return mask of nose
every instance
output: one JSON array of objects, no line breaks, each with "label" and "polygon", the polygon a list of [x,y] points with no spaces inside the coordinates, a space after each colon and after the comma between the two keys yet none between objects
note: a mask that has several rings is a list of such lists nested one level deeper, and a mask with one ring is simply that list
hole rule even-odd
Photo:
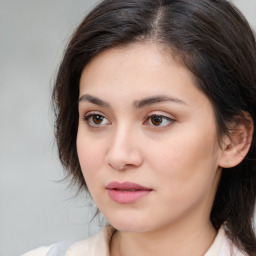
[{"label": "nose", "polygon": [[133,131],[127,127],[123,127],[118,129],[111,139],[110,146],[106,155],[106,161],[109,166],[116,170],[124,170],[138,167],[142,164],[143,160],[142,155],[139,149],[140,148],[138,134],[136,136],[136,132]]}]

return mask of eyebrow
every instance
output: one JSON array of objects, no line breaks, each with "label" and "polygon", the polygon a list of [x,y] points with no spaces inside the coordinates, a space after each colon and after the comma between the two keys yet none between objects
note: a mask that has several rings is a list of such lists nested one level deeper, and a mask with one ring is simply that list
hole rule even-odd
[{"label": "eyebrow", "polygon": [[92,103],[102,107],[110,107],[110,104],[104,101],[97,97],[92,96],[87,94],[84,95],[83,95],[79,98],[79,102],[82,102],[83,101]]},{"label": "eyebrow", "polygon": [[135,101],[134,104],[135,108],[142,108],[146,106],[158,103],[165,102],[172,102],[180,104],[187,105],[187,103],[186,102],[182,100],[177,98],[164,95],[157,95],[159,96],[154,96],[150,97]]},{"label": "eyebrow", "polygon": [[[188,105],[187,104],[186,102],[182,100],[177,98],[164,95],[158,95],[156,96],[148,97],[143,99],[134,101],[133,106],[136,108],[142,108],[146,106],[151,105],[158,103],[165,102],[172,102],[184,105]],[[88,94],[84,94],[79,98],[79,102],[81,102],[83,101],[92,103],[102,107],[110,107],[110,104],[97,97]]]}]

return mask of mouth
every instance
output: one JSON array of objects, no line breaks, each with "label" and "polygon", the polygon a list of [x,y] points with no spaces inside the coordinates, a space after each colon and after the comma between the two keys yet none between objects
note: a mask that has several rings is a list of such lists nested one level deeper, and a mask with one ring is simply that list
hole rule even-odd
[{"label": "mouth", "polygon": [[110,198],[117,203],[122,204],[129,204],[134,203],[143,197],[147,196],[152,190],[151,188],[145,187],[135,183],[127,182],[122,183],[116,182],[110,182],[106,187],[107,191]]}]

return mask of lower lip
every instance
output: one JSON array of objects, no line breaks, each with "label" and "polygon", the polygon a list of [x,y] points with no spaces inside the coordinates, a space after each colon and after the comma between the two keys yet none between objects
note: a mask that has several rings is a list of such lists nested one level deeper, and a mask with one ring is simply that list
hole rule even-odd
[{"label": "lower lip", "polygon": [[116,202],[120,204],[126,204],[133,203],[149,194],[152,191],[150,190],[144,190],[128,191],[122,190],[108,189],[108,193],[111,199]]}]

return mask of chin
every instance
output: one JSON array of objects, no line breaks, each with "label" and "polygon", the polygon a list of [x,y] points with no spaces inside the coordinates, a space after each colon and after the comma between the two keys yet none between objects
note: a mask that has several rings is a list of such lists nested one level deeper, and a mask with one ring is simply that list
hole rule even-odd
[{"label": "chin", "polygon": [[153,229],[152,224],[153,223],[149,223],[144,219],[145,220],[139,219],[137,219],[131,216],[130,216],[127,218],[126,219],[123,215],[121,218],[115,217],[112,216],[112,217],[108,219],[108,222],[116,229],[123,232],[145,232],[149,231]]},{"label": "chin", "polygon": [[141,224],[137,225],[133,223],[132,224],[130,223],[126,223],[124,224],[120,224],[112,225],[113,227],[119,231],[126,232],[137,232],[135,233],[142,232],[146,232],[152,230],[148,227],[146,227],[142,225]]}]

